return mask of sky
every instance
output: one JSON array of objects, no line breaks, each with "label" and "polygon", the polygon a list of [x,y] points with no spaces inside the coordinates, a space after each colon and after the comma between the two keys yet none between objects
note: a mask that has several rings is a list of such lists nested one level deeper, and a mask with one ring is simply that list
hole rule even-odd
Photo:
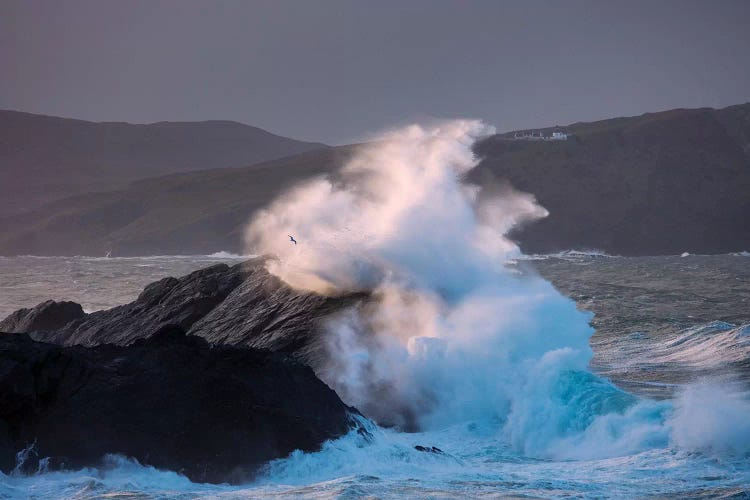
[{"label": "sky", "polygon": [[383,128],[438,118],[479,118],[503,131],[633,115],[678,107],[720,107],[750,101],[750,0],[581,1],[383,0],[214,1],[2,0],[0,12],[0,108],[97,121],[125,121],[137,123],[218,119],[236,120],[294,138],[340,144],[366,139]]}]

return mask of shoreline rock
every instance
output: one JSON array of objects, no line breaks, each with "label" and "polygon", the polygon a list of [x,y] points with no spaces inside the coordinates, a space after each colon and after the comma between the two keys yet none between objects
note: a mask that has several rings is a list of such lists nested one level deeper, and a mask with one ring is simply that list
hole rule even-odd
[{"label": "shoreline rock", "polygon": [[201,337],[187,335],[178,325],[166,325],[148,339],[136,341],[129,346],[65,347],[33,341],[27,334],[0,334],[0,469],[7,474],[16,467],[16,453],[34,444],[35,460],[26,460],[25,469],[36,471],[39,458],[48,458],[48,469],[71,469],[98,465],[106,454],[120,454],[138,460],[141,464],[177,471],[197,482],[242,482],[252,478],[267,461],[284,457],[294,450],[315,451],[327,440],[340,437],[356,426],[357,410],[348,406],[306,366],[286,356],[263,350],[225,346],[211,346]]},{"label": "shoreline rock", "polygon": [[[56,330],[14,330],[20,333],[28,333],[34,340],[67,346],[78,345],[90,347],[105,344],[128,345],[140,339],[148,338],[165,325],[176,324],[190,335],[200,336],[213,345],[229,345],[265,349],[290,355],[318,370],[326,360],[324,323],[339,312],[367,301],[368,293],[352,293],[339,296],[325,296],[293,289],[265,269],[266,257],[249,260],[231,267],[221,264],[208,267],[178,278],[168,277],[148,285],[134,302],[106,310],[94,312],[68,323]],[[19,310],[10,316],[19,315]]]},{"label": "shoreline rock", "polygon": [[79,303],[68,301],[59,301],[48,300],[30,308],[25,308],[17,310],[0,322],[0,331],[11,333],[22,333],[34,331],[53,331],[61,329],[71,322],[85,318],[86,314]]}]

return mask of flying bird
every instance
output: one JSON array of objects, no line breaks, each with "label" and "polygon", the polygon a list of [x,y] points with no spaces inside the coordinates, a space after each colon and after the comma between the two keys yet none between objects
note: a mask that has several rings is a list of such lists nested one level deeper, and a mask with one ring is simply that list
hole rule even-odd
[{"label": "flying bird", "polygon": [[289,235],[290,241],[294,243],[296,246],[297,242],[292,235]]}]

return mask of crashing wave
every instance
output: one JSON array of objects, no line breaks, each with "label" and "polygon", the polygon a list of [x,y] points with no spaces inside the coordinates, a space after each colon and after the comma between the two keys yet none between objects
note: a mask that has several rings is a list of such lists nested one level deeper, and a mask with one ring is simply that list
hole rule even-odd
[{"label": "crashing wave", "polygon": [[[336,178],[320,178],[295,188],[252,220],[245,235],[250,249],[279,256],[269,264],[269,270],[294,287],[328,293],[364,289],[373,290],[374,302],[353,308],[330,323],[328,340],[329,364],[318,372],[345,400],[382,424],[413,431],[435,431],[469,423],[490,427],[500,442],[525,456],[557,458],[585,458],[622,455],[665,446],[670,443],[672,404],[635,398],[590,372],[589,317],[540,277],[510,272],[505,264],[522,256],[517,246],[505,236],[513,227],[547,214],[530,195],[509,190],[484,192],[461,181],[476,164],[471,145],[488,129],[478,122],[455,121],[428,128],[413,126],[386,134],[381,141],[364,147]],[[566,251],[553,256],[565,259],[612,258],[599,251]],[[300,244],[290,246],[285,237],[293,233]]]}]

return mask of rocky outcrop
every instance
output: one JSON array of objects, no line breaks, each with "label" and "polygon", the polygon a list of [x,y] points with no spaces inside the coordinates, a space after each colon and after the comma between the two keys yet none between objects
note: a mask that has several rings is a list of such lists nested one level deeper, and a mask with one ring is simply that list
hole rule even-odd
[{"label": "rocky outcrop", "polygon": [[256,258],[231,267],[221,264],[196,271],[180,278],[166,278],[148,285],[134,302],[107,310],[92,313],[55,331],[24,330],[36,340],[70,346],[74,345],[91,346],[106,344],[127,345],[139,339],[148,338],[165,325],[176,324],[192,335],[201,337],[212,343],[268,349],[291,355],[317,369],[325,359],[325,336],[323,331],[327,320],[338,313],[367,299],[366,293],[355,293],[338,296],[326,296],[292,289],[265,269],[265,258]]},{"label": "rocky outcrop", "polygon": [[126,347],[107,345],[92,348],[64,347],[36,342],[23,334],[0,334],[0,469],[6,474],[16,466],[16,452],[34,445],[21,469],[36,471],[40,458],[47,458],[50,469],[96,466],[105,454],[119,454],[137,459],[140,463],[181,472],[195,482],[237,482],[247,480],[268,460],[283,457],[294,450],[316,451],[325,440],[339,437],[351,428],[357,411],[346,406],[331,389],[315,377],[311,369],[287,357],[267,351],[225,346],[213,346],[197,336],[186,336],[178,326],[166,325],[147,340],[139,340]]},{"label": "rocky outcrop", "polygon": [[0,322],[0,332],[19,333],[37,331],[52,331],[60,329],[72,321],[84,319],[86,315],[80,304],[74,302],[64,301],[58,302],[51,300],[47,300],[30,309],[26,308],[22,309],[16,311]]},{"label": "rocky outcrop", "polygon": [[[186,330],[225,300],[230,293],[242,283],[246,276],[245,266],[241,265],[230,267],[225,264],[219,264],[193,272],[180,278],[169,277],[148,285],[135,301],[125,305],[102,311],[95,312],[54,332],[38,332],[31,329],[22,330],[30,333],[34,339],[65,345],[76,345],[93,346],[108,343],[122,345],[127,345],[138,339],[147,338],[165,325],[174,324]],[[252,269],[254,263],[249,263],[248,267]]]},{"label": "rocky outcrop", "polygon": [[244,264],[247,277],[225,300],[190,328],[189,333],[200,336],[215,344],[226,344],[268,349],[290,354],[315,368],[319,367],[325,356],[325,325],[328,320],[342,311],[367,299],[367,293],[354,293],[338,296],[325,296],[293,289],[267,271],[260,260]]}]

